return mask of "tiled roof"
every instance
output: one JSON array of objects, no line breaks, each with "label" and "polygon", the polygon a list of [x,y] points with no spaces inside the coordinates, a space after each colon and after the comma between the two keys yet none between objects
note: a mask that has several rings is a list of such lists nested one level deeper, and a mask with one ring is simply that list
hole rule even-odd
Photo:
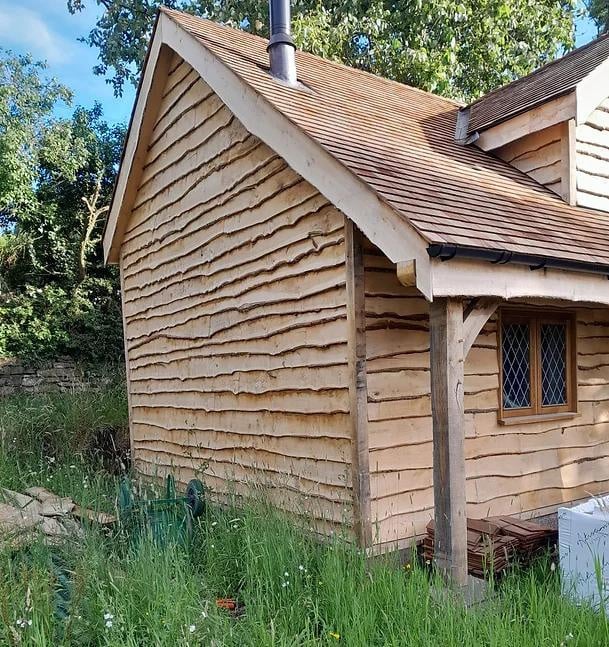
[{"label": "tiled roof", "polygon": [[268,73],[267,40],[180,12],[165,10],[166,14],[191,34],[269,102],[367,184],[417,230],[428,243],[448,243],[494,250],[504,250],[593,263],[609,264],[609,214],[567,205],[560,198],[508,164],[474,147],[459,146],[454,140],[455,122],[459,106],[452,101],[305,53],[297,52],[298,77],[311,91],[289,88],[275,81]]},{"label": "tiled roof", "polygon": [[482,130],[572,90],[592,71],[609,58],[609,33],[589,43],[542,67],[530,74],[489,93],[471,104],[470,109],[469,133]]}]

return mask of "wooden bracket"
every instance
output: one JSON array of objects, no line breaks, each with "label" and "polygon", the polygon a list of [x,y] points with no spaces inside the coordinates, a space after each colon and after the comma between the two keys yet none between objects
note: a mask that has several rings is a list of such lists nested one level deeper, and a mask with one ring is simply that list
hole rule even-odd
[{"label": "wooden bracket", "polygon": [[481,330],[496,310],[500,301],[497,299],[481,297],[472,300],[464,312],[463,317],[463,353],[465,358],[469,352]]}]

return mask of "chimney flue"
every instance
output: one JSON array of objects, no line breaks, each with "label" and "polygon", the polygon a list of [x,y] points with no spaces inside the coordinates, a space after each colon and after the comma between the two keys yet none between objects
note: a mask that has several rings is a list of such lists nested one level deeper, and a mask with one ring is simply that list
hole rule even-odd
[{"label": "chimney flue", "polygon": [[270,20],[270,38],[267,50],[269,54],[271,75],[279,80],[291,85],[297,85],[297,78],[295,56],[295,47],[291,35],[290,0],[269,0]]}]

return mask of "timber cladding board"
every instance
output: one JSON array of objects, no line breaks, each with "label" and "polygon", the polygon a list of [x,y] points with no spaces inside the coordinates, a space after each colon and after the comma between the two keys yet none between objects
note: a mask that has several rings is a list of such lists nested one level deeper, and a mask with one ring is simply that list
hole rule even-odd
[{"label": "timber cladding board", "polygon": [[609,211],[609,99],[605,99],[599,106],[587,119],[585,123],[578,125],[576,131],[576,162],[577,204],[594,209]]},{"label": "timber cladding board", "polygon": [[[465,443],[468,515],[482,517],[495,514],[519,514],[579,499],[609,490],[609,310],[579,307],[576,311],[578,405],[579,413],[576,417],[505,426],[498,422],[499,394],[499,367],[497,341],[497,317],[493,316],[480,333],[466,359],[464,391],[465,407]],[[365,274],[368,364],[369,437],[373,536],[376,544],[399,542],[423,534],[427,523],[433,516],[432,425],[430,395],[428,304],[414,289],[403,287],[380,251],[368,245],[365,256]]]},{"label": "timber cladding board", "polygon": [[140,472],[154,476],[174,472],[180,481],[188,481],[199,469],[217,497],[262,491],[279,506],[309,515],[315,528],[329,531],[336,523],[352,524],[352,486],[344,216],[264,144],[252,137],[185,62],[174,56],[121,250],[126,342],[129,366],[131,429],[135,463]]},{"label": "timber cladding board", "polygon": [[564,128],[558,124],[519,139],[496,150],[495,153],[501,158],[561,196],[562,186],[562,177],[563,171],[562,160]]}]

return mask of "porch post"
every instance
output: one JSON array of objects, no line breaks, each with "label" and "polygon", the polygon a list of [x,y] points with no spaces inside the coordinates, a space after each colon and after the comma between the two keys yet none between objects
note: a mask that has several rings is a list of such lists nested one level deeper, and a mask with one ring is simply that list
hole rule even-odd
[{"label": "porch post", "polygon": [[464,440],[464,369],[463,300],[455,298],[435,298],[430,307],[430,344],[431,396],[433,423],[433,467],[435,522],[435,539],[434,554],[437,565],[453,583],[459,586],[465,585],[467,580],[467,550],[466,495]]}]

